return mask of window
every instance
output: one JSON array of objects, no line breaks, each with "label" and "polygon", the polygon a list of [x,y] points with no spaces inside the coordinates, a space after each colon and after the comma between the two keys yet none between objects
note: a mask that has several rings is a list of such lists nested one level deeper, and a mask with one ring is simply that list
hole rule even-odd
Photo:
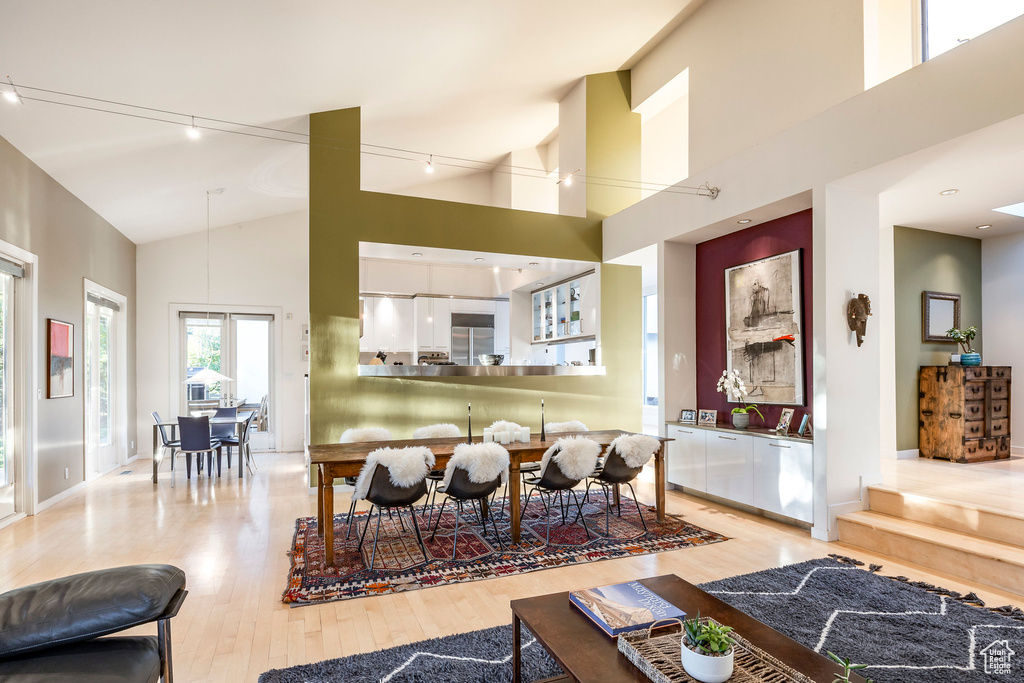
[{"label": "window", "polygon": [[643,296],[643,322],[644,336],[643,345],[644,367],[644,404],[650,406],[658,406],[658,387],[659,383],[658,362],[658,307],[656,294]]},{"label": "window", "polygon": [[923,59],[928,60],[1017,17],[1024,14],[1024,0],[922,0],[922,6]]}]

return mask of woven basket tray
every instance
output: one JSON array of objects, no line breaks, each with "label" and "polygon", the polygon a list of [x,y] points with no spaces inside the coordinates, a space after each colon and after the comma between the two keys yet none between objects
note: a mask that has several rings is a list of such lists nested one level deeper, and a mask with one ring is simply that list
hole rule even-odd
[{"label": "woven basket tray", "polygon": [[[650,629],[620,635],[618,639],[618,649],[649,678],[656,683],[687,683],[696,681],[683,670],[681,662],[681,636],[679,632],[652,637]],[[731,635],[735,641],[734,672],[728,683],[815,683],[812,679],[792,669],[759,648],[752,645],[735,631]],[[707,617],[700,621],[713,621]]]}]

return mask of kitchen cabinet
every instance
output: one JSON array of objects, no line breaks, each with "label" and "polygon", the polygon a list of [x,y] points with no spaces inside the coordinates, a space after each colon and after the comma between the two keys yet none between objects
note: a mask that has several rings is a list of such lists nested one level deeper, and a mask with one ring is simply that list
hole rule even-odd
[{"label": "kitchen cabinet", "polygon": [[394,348],[394,300],[389,297],[375,297],[373,305],[373,337],[370,351],[382,351],[386,353],[392,352]]},{"label": "kitchen cabinet", "polygon": [[669,483],[702,492],[707,490],[706,474],[707,468],[706,458],[707,432],[690,426],[668,426],[667,436],[675,440],[668,442],[666,477]]},{"label": "kitchen cabinet", "polygon": [[754,478],[753,437],[748,435],[707,431],[706,453],[706,493],[747,505],[754,505]]},{"label": "kitchen cabinet", "polygon": [[511,364],[510,339],[510,303],[507,301],[495,301],[494,337],[495,353],[500,354],[505,356],[503,364]]},{"label": "kitchen cabinet", "polygon": [[453,298],[449,300],[450,306],[450,312],[465,313],[479,313],[494,314],[496,310],[496,302],[493,300],[481,300]]},{"label": "kitchen cabinet", "polygon": [[592,272],[532,293],[532,318],[533,332],[532,339],[534,343],[595,335],[597,330],[597,290],[595,273]]},{"label": "kitchen cabinet", "polygon": [[450,351],[451,347],[451,312],[450,305],[451,299],[435,298],[432,301],[432,329],[433,349],[439,351]]},{"label": "kitchen cabinet", "polygon": [[359,346],[360,352],[369,352],[373,342],[373,297],[361,297],[362,333]]},{"label": "kitchen cabinet", "polygon": [[395,298],[391,299],[393,306],[393,344],[392,351],[400,353],[412,353],[415,349],[415,322],[414,299]]},{"label": "kitchen cabinet", "polygon": [[809,443],[799,443],[778,439],[755,438],[753,450],[754,502],[755,507],[806,522],[813,522],[813,446]]}]

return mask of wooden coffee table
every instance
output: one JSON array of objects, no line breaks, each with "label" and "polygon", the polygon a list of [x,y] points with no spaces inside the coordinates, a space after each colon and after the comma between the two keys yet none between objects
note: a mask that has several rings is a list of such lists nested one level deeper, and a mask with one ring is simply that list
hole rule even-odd
[{"label": "wooden coffee table", "polygon": [[[513,621],[513,683],[522,683],[520,624],[524,624],[567,675],[546,681],[576,681],[582,683],[617,683],[650,681],[631,662],[618,652],[616,641],[606,635],[578,609],[571,605],[567,591],[512,601]],[[818,654],[675,575],[666,575],[639,580],[642,584],[693,616],[699,612],[733,628],[752,644],[769,653],[782,662],[820,683],[832,683],[840,668],[826,657]],[[854,675],[850,680],[863,683],[863,679]]]}]

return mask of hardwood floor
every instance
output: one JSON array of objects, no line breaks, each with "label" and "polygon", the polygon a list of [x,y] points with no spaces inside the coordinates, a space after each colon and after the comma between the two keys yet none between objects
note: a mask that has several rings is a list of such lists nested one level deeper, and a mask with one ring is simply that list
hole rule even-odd
[{"label": "hardwood floor", "polygon": [[1009,459],[965,464],[936,459],[917,458],[896,460],[883,459],[882,468],[885,485],[901,491],[948,499],[1003,511],[1017,515],[1024,515],[1024,457],[1012,455]]},{"label": "hardwood floor", "polygon": [[[199,478],[186,483],[182,471],[173,490],[165,471],[158,487],[149,482],[150,460],[137,461],[94,482],[83,491],[44,512],[0,530],[0,591],[81,571],[135,563],[171,563],[186,570],[190,594],[172,627],[176,681],[254,681],[264,670],[337,657],[511,622],[510,599],[673,572],[696,583],[838,553],[885,565],[882,574],[901,574],[959,590],[976,590],[956,579],[878,557],[859,549],[814,541],[807,532],[674,492],[667,494],[668,511],[731,537],[728,542],[655,555],[614,560],[386,596],[291,608],[279,601],[289,566],[288,553],[296,517],[314,515],[316,499],[307,491],[302,454],[257,454],[260,468],[256,475],[239,481],[232,472],[215,481]],[[990,590],[976,591],[991,604],[1024,604],[1024,598]],[[653,499],[649,483],[637,487],[641,499]],[[347,497],[339,492],[337,510],[347,508]]]}]

